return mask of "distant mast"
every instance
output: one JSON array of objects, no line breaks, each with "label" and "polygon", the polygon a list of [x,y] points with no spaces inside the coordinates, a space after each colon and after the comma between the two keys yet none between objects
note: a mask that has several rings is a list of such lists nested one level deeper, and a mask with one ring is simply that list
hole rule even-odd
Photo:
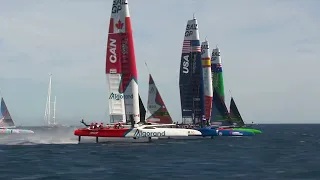
[{"label": "distant mast", "polygon": [[54,105],[53,108],[53,124],[56,125],[56,95],[55,98],[53,105]]},{"label": "distant mast", "polygon": [[202,66],[201,63],[201,50],[199,37],[198,24],[195,16],[192,20],[188,20],[185,32],[181,56],[180,73],[179,79],[180,95],[182,118],[183,123],[201,123],[203,118],[205,117],[204,106],[203,78]]},{"label": "distant mast", "polygon": [[224,83],[222,67],[222,63],[220,54],[220,50],[217,45],[217,47],[216,48],[212,50],[211,65],[212,76],[212,80],[213,88],[215,88],[223,100],[224,102],[225,98],[224,87]]},{"label": "distant mast", "polygon": [[47,97],[45,112],[44,119],[47,125],[51,125],[51,90],[52,86],[51,88],[52,84],[51,86],[52,80],[52,75],[50,72],[49,77],[49,83]]},{"label": "distant mast", "polygon": [[109,86],[109,93],[108,97],[110,114],[110,122],[126,122],[131,116],[136,124],[140,121],[139,105],[138,82],[137,71],[134,50],[133,38],[128,4],[126,0],[115,0],[113,3],[110,21],[107,46],[106,65],[106,70],[107,82]]},{"label": "distant mast", "polygon": [[211,116],[212,106],[212,102],[213,92],[212,81],[211,64],[211,60],[209,43],[206,39],[201,45],[201,53],[202,61],[204,88],[204,94],[205,112],[205,117],[207,121],[210,120]]},{"label": "distant mast", "polygon": [[[56,122],[56,95],[54,101],[55,102],[51,102],[52,84],[52,74],[50,74],[49,83],[47,98],[45,111],[44,118],[45,121],[47,125],[54,125],[58,124]],[[53,104],[53,114],[51,114],[51,104]],[[50,116],[53,115],[52,117]]]}]

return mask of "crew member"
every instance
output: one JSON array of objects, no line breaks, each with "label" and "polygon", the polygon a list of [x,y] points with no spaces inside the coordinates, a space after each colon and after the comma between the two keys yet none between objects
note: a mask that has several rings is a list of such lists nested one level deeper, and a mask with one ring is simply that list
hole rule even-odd
[{"label": "crew member", "polygon": [[87,124],[84,122],[84,120],[83,118],[80,122],[86,126],[87,127],[91,126]]}]

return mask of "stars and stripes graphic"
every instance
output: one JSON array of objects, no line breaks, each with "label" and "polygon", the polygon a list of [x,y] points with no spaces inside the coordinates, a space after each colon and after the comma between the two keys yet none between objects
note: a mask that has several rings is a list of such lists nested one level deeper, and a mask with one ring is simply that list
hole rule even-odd
[{"label": "stars and stripes graphic", "polygon": [[198,40],[184,40],[183,43],[182,53],[198,52],[202,52],[201,51],[200,41]]},{"label": "stars and stripes graphic", "polygon": [[182,53],[190,53],[191,51],[191,41],[189,40],[184,40],[183,43]]},{"label": "stars and stripes graphic", "polygon": [[192,46],[192,52],[201,52],[201,46],[199,46],[195,45],[197,46]]}]

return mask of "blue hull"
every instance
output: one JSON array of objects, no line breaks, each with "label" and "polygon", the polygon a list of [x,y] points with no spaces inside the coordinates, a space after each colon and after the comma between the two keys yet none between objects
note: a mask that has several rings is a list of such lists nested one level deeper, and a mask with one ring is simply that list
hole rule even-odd
[{"label": "blue hull", "polygon": [[229,130],[218,130],[217,133],[218,136],[253,136],[256,135],[252,132],[247,131],[235,130],[231,130],[227,129]]},{"label": "blue hull", "polygon": [[208,136],[217,136],[218,135],[216,129],[206,128],[192,128],[199,131],[203,134],[201,136],[205,137]]}]

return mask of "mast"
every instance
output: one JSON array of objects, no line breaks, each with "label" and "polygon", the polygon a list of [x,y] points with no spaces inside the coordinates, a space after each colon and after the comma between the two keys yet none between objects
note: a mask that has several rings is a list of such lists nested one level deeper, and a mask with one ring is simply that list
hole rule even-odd
[{"label": "mast", "polygon": [[51,122],[51,87],[52,79],[52,75],[50,72],[49,83],[48,92],[47,101],[48,99],[47,104],[47,122],[50,126]]},{"label": "mast", "polygon": [[204,94],[205,112],[205,118],[207,121],[210,120],[212,108],[212,103],[213,91],[212,82],[211,63],[210,50],[209,43],[205,37],[205,41],[201,43],[201,48],[202,66],[203,71],[204,89]]},{"label": "mast", "polygon": [[216,48],[212,50],[211,62],[212,80],[212,84],[214,89],[217,89],[217,91],[220,95],[222,98],[224,102],[225,98],[224,87],[224,82],[222,66],[222,62],[220,52],[220,50],[217,45]]},{"label": "mast", "polygon": [[188,20],[185,31],[181,57],[179,82],[180,92],[180,97],[182,117],[183,123],[201,123],[205,113],[204,110],[204,100],[203,77],[201,57],[201,51],[199,33],[197,20],[194,16],[192,20]]},{"label": "mast", "polygon": [[47,97],[46,104],[44,116],[44,120],[47,125],[48,123],[48,115],[47,117],[48,111],[48,95]]},{"label": "mast", "polygon": [[54,102],[51,102],[51,97],[52,81],[52,75],[50,72],[49,76],[50,74],[49,80],[49,84],[47,98],[45,112],[44,119],[48,126],[49,125],[51,124],[51,103],[53,103],[54,105],[54,109],[53,120],[55,124],[55,103],[56,99],[55,100]]},{"label": "mast", "polygon": [[127,0],[123,0],[119,1],[113,1],[112,10],[110,19],[106,58],[106,70],[107,82],[109,86],[109,100],[110,122],[126,122],[126,117],[133,117],[134,123],[138,123],[140,120],[139,97],[138,90],[138,81],[133,39],[129,9]]},{"label": "mast", "polygon": [[56,124],[56,119],[55,121],[56,116],[55,118],[56,110],[56,95],[55,97],[53,111],[53,124]]}]

